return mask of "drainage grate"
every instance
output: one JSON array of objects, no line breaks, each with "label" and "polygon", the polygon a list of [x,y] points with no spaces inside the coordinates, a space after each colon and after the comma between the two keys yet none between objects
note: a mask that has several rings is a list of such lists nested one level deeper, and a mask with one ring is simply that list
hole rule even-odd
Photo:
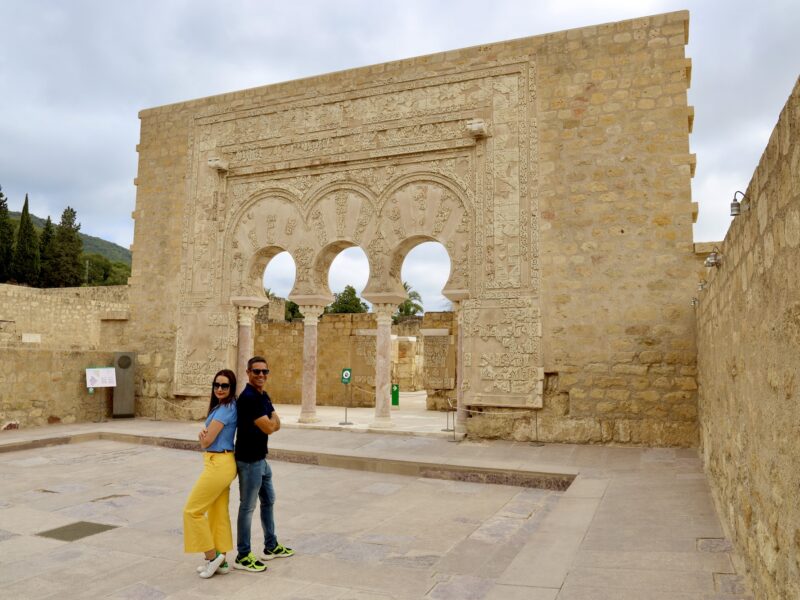
[{"label": "drainage grate", "polygon": [[117,526],[84,521],[80,521],[68,525],[37,533],[36,535],[55,539],[68,542],[74,541],[118,527]]}]

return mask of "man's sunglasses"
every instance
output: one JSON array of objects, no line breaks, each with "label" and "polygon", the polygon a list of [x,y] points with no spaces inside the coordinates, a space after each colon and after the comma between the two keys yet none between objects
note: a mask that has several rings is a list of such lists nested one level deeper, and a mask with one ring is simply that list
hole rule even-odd
[{"label": "man's sunglasses", "polygon": [[251,371],[254,375],[266,375],[270,373],[270,369],[255,369],[257,368],[251,369]]},{"label": "man's sunglasses", "polygon": [[213,382],[212,387],[215,389],[227,390],[231,388],[229,383],[223,383]]}]

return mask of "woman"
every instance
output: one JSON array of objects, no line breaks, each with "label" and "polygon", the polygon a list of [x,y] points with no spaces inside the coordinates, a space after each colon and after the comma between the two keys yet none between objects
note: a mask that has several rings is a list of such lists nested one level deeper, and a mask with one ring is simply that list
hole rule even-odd
[{"label": "woman", "polygon": [[225,554],[233,548],[231,526],[228,508],[230,485],[236,475],[236,465],[234,457],[234,438],[237,422],[237,414],[235,401],[236,377],[232,371],[225,368],[216,374],[213,381],[208,414],[204,427],[197,436],[204,451],[204,469],[189,495],[183,511],[184,531],[184,547],[186,553],[203,552],[207,561],[196,570],[202,578],[210,578],[218,571],[224,573],[230,570]]}]

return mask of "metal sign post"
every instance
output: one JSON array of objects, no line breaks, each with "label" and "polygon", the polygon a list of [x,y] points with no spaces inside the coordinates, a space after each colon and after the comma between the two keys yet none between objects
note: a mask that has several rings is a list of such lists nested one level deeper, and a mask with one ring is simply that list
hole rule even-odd
[{"label": "metal sign post", "polygon": [[341,382],[345,387],[345,415],[344,420],[338,424],[343,425],[352,425],[353,423],[348,421],[347,414],[348,405],[349,403],[346,397],[347,396],[348,384],[350,383],[352,376],[352,372],[350,368],[343,368],[341,375]]}]

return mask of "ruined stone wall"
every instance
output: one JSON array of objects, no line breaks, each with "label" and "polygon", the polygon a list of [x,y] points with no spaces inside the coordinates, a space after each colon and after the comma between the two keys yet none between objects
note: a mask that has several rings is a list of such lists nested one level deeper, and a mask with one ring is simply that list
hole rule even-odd
[{"label": "ruined stone wall", "polygon": [[456,324],[453,312],[429,312],[424,315],[420,328],[420,336],[422,340],[423,351],[422,364],[423,373],[422,378],[422,386],[427,392],[426,405],[429,410],[447,410],[456,404],[456,347],[457,341]]},{"label": "ruined stone wall", "polygon": [[129,315],[128,286],[120,286],[43,289],[4,284],[0,284],[0,346],[14,346],[22,344],[35,348],[123,350],[126,343],[125,326]]},{"label": "ruined stone wall", "polygon": [[423,390],[422,374],[423,364],[423,340],[420,334],[420,328],[423,316],[405,317],[392,326],[392,369],[391,382],[399,385],[402,392]]},{"label": "ruined stone wall", "polygon": [[[261,293],[263,269],[277,250],[290,250],[298,267],[295,298],[325,298],[326,267],[342,247],[360,245],[370,259],[369,293],[393,295],[404,255],[419,241],[435,239],[447,248],[453,267],[444,294],[461,304],[464,340],[464,399],[473,409],[512,409],[527,426],[494,430],[501,436],[576,442],[605,442],[685,446],[697,444],[695,334],[689,301],[694,294],[690,179],[694,164],[687,144],[692,112],[685,101],[691,67],[684,54],[689,16],[685,11],[452,51],[142,111],[132,282],[132,328],[142,360],[140,396],[164,388],[179,400],[204,397],[208,379],[218,368],[234,365],[237,325],[231,297]],[[436,356],[455,361],[450,343]],[[554,401],[544,398],[545,382],[554,387]],[[433,389],[446,390],[455,382],[439,381]],[[470,431],[484,435],[477,417]],[[320,404],[328,391],[320,385]]]},{"label": "ruined stone wall", "polygon": [[683,51],[688,38],[688,12],[680,12],[552,34],[539,61],[539,224],[544,367],[557,400],[532,417],[527,435],[543,441],[600,442],[688,446],[697,445],[695,330],[689,302],[695,291],[690,179],[694,160],[687,143],[692,112],[686,101],[691,66]]},{"label": "ruined stone wall", "polygon": [[57,423],[72,423],[84,421],[97,421],[111,415],[111,389],[98,389],[92,396],[87,391],[85,373],[85,368],[113,365],[113,352],[82,350],[73,351],[69,350],[36,349],[17,347],[5,347],[0,350],[2,357],[0,372],[0,429],[25,428]]},{"label": "ruined stone wall", "polygon": [[798,80],[748,187],[749,210],[734,219],[721,248],[722,266],[708,269],[708,286],[700,294],[697,312],[698,332],[701,441],[705,465],[719,512],[752,578],[756,598],[767,600],[800,598],[800,389],[800,84]]},{"label": "ruined stone wall", "polygon": [[[188,233],[183,233],[184,210],[188,199],[186,181],[189,131],[197,106],[173,105],[156,112],[140,111],[140,138],[136,148],[139,157],[137,177],[133,180],[136,187],[136,206],[131,215],[135,222],[131,275],[129,279],[131,308],[130,340],[137,352],[136,409],[139,415],[153,414],[158,397],[181,403],[184,399],[174,397],[174,382],[177,326],[181,308],[179,300],[182,253]],[[189,404],[196,405],[196,412],[165,404],[169,418],[184,418],[201,413],[207,398],[199,397]],[[203,364],[209,349],[197,347],[190,349],[196,366]],[[218,368],[235,365],[232,358],[228,363]],[[214,276],[210,271],[204,275],[209,278]]]},{"label": "ruined stone wall", "polygon": [[[375,344],[376,323],[374,313],[357,314],[324,314],[318,324],[318,353],[317,404],[340,406],[347,402],[352,406],[374,406]],[[303,332],[303,321],[289,322],[276,322],[256,324],[255,353],[267,357],[271,371],[266,388],[276,403],[301,404]],[[423,378],[421,354],[417,353],[417,343],[406,342],[407,338],[421,339],[420,327],[424,320],[418,319],[393,326],[393,365],[405,367],[395,369],[402,391],[413,391]],[[341,370],[346,367],[352,370],[353,378],[347,389],[341,382]],[[448,377],[452,381],[455,365],[452,361]],[[429,313],[446,316],[450,313]],[[407,356],[401,356],[401,351],[407,352]],[[411,364],[417,369],[412,372]]]}]

